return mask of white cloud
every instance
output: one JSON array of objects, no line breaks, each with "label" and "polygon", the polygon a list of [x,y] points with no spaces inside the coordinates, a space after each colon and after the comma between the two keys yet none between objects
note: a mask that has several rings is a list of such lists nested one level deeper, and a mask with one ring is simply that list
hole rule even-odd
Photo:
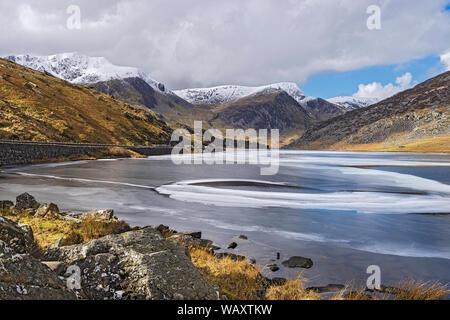
[{"label": "white cloud", "polygon": [[369,84],[360,84],[358,87],[358,91],[353,96],[357,98],[371,98],[379,100],[382,100],[392,96],[399,92],[403,91],[412,87],[412,74],[408,72],[400,77],[396,78],[395,84],[390,83],[386,85],[382,85],[382,84],[378,82],[374,82]]},{"label": "white cloud", "polygon": [[440,58],[441,62],[446,66],[446,71],[450,71],[450,51],[445,54],[441,55]]},{"label": "white cloud", "polygon": [[173,89],[234,83],[246,85],[258,85],[283,81],[296,81],[301,85],[312,75],[320,72],[353,70],[374,65],[401,63],[433,54],[438,54],[448,49],[446,39],[450,39],[450,15],[441,12],[447,0],[423,1],[395,0],[378,0],[381,10],[381,30],[368,30],[366,24],[367,16],[366,9],[374,0],[285,0],[233,0],[221,1],[199,0],[77,0],[76,4],[81,8],[82,30],[69,30],[65,27],[68,16],[66,10],[69,3],[59,0],[40,0],[38,5],[35,1],[23,0],[8,1],[0,0],[0,55],[28,53],[42,55],[74,51],[93,56],[104,56],[114,64],[136,66]]}]

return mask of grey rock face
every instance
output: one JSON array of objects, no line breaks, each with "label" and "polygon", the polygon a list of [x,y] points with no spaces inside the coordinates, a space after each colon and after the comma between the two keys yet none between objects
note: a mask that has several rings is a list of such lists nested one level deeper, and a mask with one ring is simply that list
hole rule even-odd
[{"label": "grey rock face", "polygon": [[27,226],[22,227],[12,221],[2,217],[0,217],[0,240],[7,244],[10,249],[14,252],[20,254],[24,254],[32,252],[34,248],[34,238],[32,230]]},{"label": "grey rock face", "polygon": [[0,216],[0,300],[59,300],[76,299],[74,293],[70,292],[62,281],[58,278],[57,274],[53,272],[46,266],[34,258],[29,254],[33,249],[33,236],[30,228],[21,227],[15,223]]},{"label": "grey rock face", "polygon": [[16,202],[15,209],[17,210],[36,209],[39,207],[39,203],[37,202],[33,196],[27,193],[23,193],[16,198]]},{"label": "grey rock face", "polygon": [[145,299],[160,300],[185,299],[189,300],[212,299],[217,299],[217,294],[214,288],[200,273],[193,265],[186,249],[180,245],[163,238],[160,232],[153,228],[146,228],[141,230],[128,232],[118,235],[111,235],[85,244],[65,247],[49,250],[44,257],[49,261],[62,261],[67,266],[78,266],[81,271],[81,289],[79,294],[89,299]]}]

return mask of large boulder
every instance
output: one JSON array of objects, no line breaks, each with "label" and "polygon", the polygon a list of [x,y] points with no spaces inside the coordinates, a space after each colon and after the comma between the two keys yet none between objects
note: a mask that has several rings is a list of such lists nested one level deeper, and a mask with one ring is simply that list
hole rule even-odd
[{"label": "large boulder", "polygon": [[49,250],[45,255],[46,261],[62,261],[66,266],[61,275],[65,273],[68,267],[73,267],[81,269],[81,288],[78,293],[89,299],[142,299],[163,300],[184,299],[188,300],[217,299],[216,289],[202,276],[192,263],[186,248],[176,243],[166,240],[156,228],[146,228],[136,231],[132,231],[116,235],[110,235],[84,244],[57,248]]},{"label": "large boulder", "polygon": [[58,278],[57,274],[51,271],[48,267],[41,263],[29,254],[34,248],[34,241],[31,229],[27,226],[21,226],[7,219],[0,217],[0,300],[55,300],[76,299],[75,293],[69,291],[63,282]]},{"label": "large boulder", "polygon": [[60,214],[60,213],[59,209],[57,205],[53,203],[47,203],[39,206],[35,214],[36,216],[50,218],[58,218]]},{"label": "large boulder", "polygon": [[0,217],[0,240],[7,244],[13,251],[19,254],[32,253],[35,248],[34,238],[33,233],[30,227],[25,225],[21,226],[6,218]]},{"label": "large boulder", "polygon": [[58,278],[57,274],[52,271],[46,266],[28,254],[18,254],[4,241],[0,240],[0,300],[67,300],[76,299],[75,294],[68,290],[66,286],[62,280]]},{"label": "large boulder", "polygon": [[36,209],[39,207],[39,203],[37,202],[33,196],[27,193],[24,193],[18,196],[17,195],[15,209],[18,210]]}]

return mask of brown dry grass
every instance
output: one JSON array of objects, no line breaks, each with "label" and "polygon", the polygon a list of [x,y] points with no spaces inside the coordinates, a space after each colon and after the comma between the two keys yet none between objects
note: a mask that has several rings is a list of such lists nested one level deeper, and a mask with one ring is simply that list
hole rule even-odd
[{"label": "brown dry grass", "polygon": [[343,151],[360,151],[383,152],[407,152],[430,153],[450,153],[450,135],[442,135],[444,136],[430,137],[426,137],[419,139],[401,140],[403,139],[395,140],[389,140],[384,142],[368,144],[353,145],[342,142],[337,144],[330,148],[330,150]]},{"label": "brown dry grass", "polygon": [[92,218],[87,218],[82,220],[81,224],[79,224],[77,231],[81,234],[84,239],[84,241],[88,241],[93,239],[97,239],[103,237],[107,235],[124,233],[131,230],[131,227],[125,222],[120,220],[109,222],[99,221]]},{"label": "brown dry grass", "polygon": [[263,298],[265,289],[265,279],[260,275],[260,270],[249,263],[245,260],[241,261],[235,261],[228,257],[221,259],[217,258],[207,251],[197,248],[190,248],[190,254],[193,263],[209,281],[219,286],[222,292],[229,298],[235,300],[259,300]]},{"label": "brown dry grass", "polygon": [[450,291],[447,286],[439,282],[428,282],[413,280],[409,280],[398,283],[391,294],[384,292],[370,292],[365,288],[354,290],[352,285],[347,286],[347,288],[341,291],[332,297],[332,300],[441,300],[446,298],[450,293]]},{"label": "brown dry grass", "polygon": [[266,297],[267,300],[320,300],[320,295],[312,291],[307,291],[304,286],[303,281],[300,276],[297,280],[290,281],[285,284],[281,286],[272,286],[267,290]]},{"label": "brown dry grass", "polygon": [[276,285],[269,286],[267,279],[261,275],[260,268],[254,266],[246,260],[236,261],[228,257],[219,259],[208,251],[198,248],[190,248],[190,254],[193,263],[209,281],[219,286],[220,290],[230,299],[235,300],[314,300],[320,298],[315,292],[309,292],[304,289],[303,282],[301,276],[297,279],[280,286]]},{"label": "brown dry grass", "polygon": [[448,287],[438,282],[426,282],[411,280],[407,280],[409,281],[404,281],[399,284],[398,287],[400,289],[400,293],[395,296],[395,300],[439,300],[443,299],[450,294]]},{"label": "brown dry grass", "polygon": [[377,298],[375,297],[367,294],[366,289],[367,288],[363,288],[355,290],[353,285],[347,285],[346,288],[340,291],[331,297],[331,300],[374,300]]}]

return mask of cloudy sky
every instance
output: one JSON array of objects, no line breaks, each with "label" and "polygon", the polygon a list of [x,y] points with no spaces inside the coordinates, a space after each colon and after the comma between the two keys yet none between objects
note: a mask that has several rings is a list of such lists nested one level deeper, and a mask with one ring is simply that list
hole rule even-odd
[{"label": "cloudy sky", "polygon": [[[450,68],[450,2],[446,0],[413,1],[407,0],[169,0],[32,0],[0,0],[0,55],[17,54],[31,54],[44,55],[74,51],[93,56],[104,56],[115,64],[139,67],[172,89],[211,86],[225,84],[260,85],[274,82],[295,81],[308,94],[327,98],[338,95],[349,95],[383,97],[401,90]],[[372,4],[381,8],[381,29],[369,30],[367,9]],[[68,29],[67,20],[72,16],[66,12],[69,5],[78,5],[81,13],[81,29]]]}]

